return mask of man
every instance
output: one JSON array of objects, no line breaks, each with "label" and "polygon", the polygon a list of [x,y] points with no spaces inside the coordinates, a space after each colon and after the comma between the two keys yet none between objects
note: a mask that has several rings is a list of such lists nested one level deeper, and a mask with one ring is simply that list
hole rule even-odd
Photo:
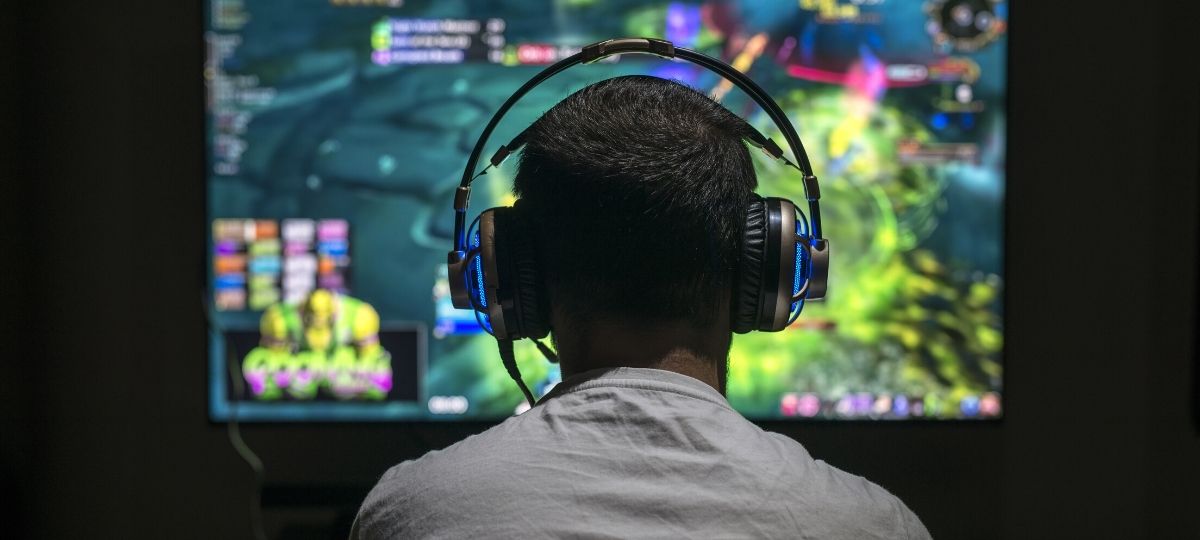
[{"label": "man", "polygon": [[522,217],[532,224],[550,306],[550,320],[565,380],[532,409],[485,432],[387,471],[361,507],[352,535],[357,538],[442,537],[695,537],[928,538],[924,525],[900,500],[868,481],[815,460],[794,440],[762,430],[733,410],[723,396],[729,347],[731,286],[742,225],[756,181],[748,150],[741,140],[749,133],[743,121],[705,96],[671,81],[638,76],[612,79],[590,86],[561,102],[531,126],[514,187]]}]

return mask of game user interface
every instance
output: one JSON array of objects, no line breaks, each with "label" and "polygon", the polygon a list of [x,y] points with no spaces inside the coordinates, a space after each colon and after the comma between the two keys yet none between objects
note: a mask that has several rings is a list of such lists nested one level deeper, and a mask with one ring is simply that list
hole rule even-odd
[{"label": "game user interface", "polygon": [[[445,262],[453,226],[452,199],[469,153],[485,123],[508,96],[544,67],[594,42],[617,37],[656,37],[722,59],[752,78],[778,101],[802,136],[821,182],[825,232],[834,249],[827,300],[809,303],[798,321],[783,332],[737,335],[730,351],[727,398],[746,417],[761,420],[989,419],[1002,416],[1002,320],[1007,4],[1001,0],[794,0],[663,2],[584,0],[461,1],[405,0],[209,0],[205,3],[208,275],[210,417],[215,420],[300,421],[498,420],[522,412],[525,401],[500,362],[494,339],[481,330],[472,312],[452,308]],[[783,139],[764,113],[729,83],[695,65],[642,55],[626,55],[564,71],[535,89],[505,117],[484,152],[488,155],[564,97],[593,82],[627,73],[675,79],[713,97],[783,145]],[[795,172],[754,151],[760,193],[803,201],[802,183]],[[516,159],[475,181],[473,211],[510,203]],[[560,383],[559,371],[527,341],[517,342],[518,365],[536,396]]]}]

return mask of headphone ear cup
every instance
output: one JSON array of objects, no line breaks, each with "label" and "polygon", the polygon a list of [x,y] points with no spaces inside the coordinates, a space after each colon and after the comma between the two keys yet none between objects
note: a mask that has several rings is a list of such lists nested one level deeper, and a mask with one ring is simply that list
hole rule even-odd
[{"label": "headphone ear cup", "polygon": [[800,242],[797,232],[796,207],[790,200],[772,197],[765,200],[766,236],[763,260],[764,275],[761,292],[759,319],[756,330],[775,332],[785,329],[794,311],[792,299],[803,282],[804,272],[801,267],[807,264],[808,256],[805,246]]},{"label": "headphone ear cup", "polygon": [[479,227],[476,238],[472,242],[479,251],[479,255],[470,263],[468,281],[476,311],[483,314],[492,333],[498,337],[509,335],[509,324],[506,319],[501,296],[501,273],[497,254],[503,250],[498,243],[498,216],[504,208],[492,208],[481,213],[479,219]]},{"label": "headphone ear cup", "polygon": [[735,333],[746,333],[757,329],[760,315],[760,304],[762,293],[762,277],[767,231],[766,203],[756,195],[748,209],[742,234],[740,254],[738,261],[738,268],[734,278],[731,319],[732,329]]},{"label": "headphone ear cup", "polygon": [[542,339],[549,333],[548,314],[544,301],[546,297],[543,293],[543,282],[539,268],[532,226],[513,208],[511,224],[514,228],[509,246],[512,250],[513,296],[522,336],[531,339]]},{"label": "headphone ear cup", "polygon": [[[805,286],[809,276],[811,275],[812,261],[812,256],[811,249],[808,243],[808,237],[798,237],[796,241],[795,252],[795,267],[791,289],[793,299],[799,293],[801,288]],[[788,306],[795,312],[797,302],[791,302]],[[800,309],[803,309],[803,305],[799,305]]]},{"label": "headphone ear cup", "polygon": [[506,325],[503,338],[512,339],[528,338],[537,339],[545,337],[549,333],[541,291],[542,285],[531,230],[513,208],[495,208],[495,217],[496,267],[498,271],[496,297]]}]

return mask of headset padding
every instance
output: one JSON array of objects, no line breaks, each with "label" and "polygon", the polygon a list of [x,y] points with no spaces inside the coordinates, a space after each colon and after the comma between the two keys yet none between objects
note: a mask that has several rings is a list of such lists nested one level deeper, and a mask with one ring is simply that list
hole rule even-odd
[{"label": "headset padding", "polygon": [[542,290],[543,285],[538,267],[532,228],[528,226],[527,220],[521,218],[517,211],[513,208],[510,222],[512,226],[509,247],[513,249],[513,275],[515,283],[514,299],[519,303],[518,312],[522,336],[532,339],[541,339],[550,332],[545,315],[546,311],[542,301],[544,297]]},{"label": "headset padding", "polygon": [[759,309],[762,293],[762,268],[766,246],[767,226],[766,206],[765,201],[757,197],[751,202],[746,217],[742,238],[741,248],[732,303],[733,307],[732,320],[733,332],[744,333],[757,329],[759,318]]}]

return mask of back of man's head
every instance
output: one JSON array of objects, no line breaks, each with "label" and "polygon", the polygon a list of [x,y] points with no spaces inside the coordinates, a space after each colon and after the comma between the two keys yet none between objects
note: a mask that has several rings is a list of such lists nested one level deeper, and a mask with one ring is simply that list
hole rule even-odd
[{"label": "back of man's head", "polygon": [[532,221],[552,312],[560,326],[574,327],[600,322],[627,324],[683,324],[696,329],[709,327],[727,309],[744,216],[756,184],[751,158],[743,140],[750,130],[743,120],[701,93],[671,81],[646,76],[612,78],[585,88],[556,105],[531,126],[514,185],[524,215]]}]

